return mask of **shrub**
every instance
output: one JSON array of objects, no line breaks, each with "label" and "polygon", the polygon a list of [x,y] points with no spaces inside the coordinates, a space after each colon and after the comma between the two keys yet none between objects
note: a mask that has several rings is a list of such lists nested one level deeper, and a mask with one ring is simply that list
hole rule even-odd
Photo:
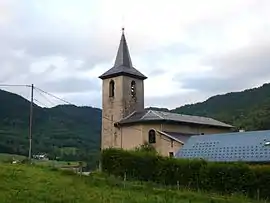
[{"label": "shrub", "polygon": [[270,198],[270,167],[249,167],[249,165],[242,163],[221,163],[207,162],[203,160],[174,159],[174,158],[163,157],[143,150],[127,151],[120,149],[105,149],[102,153],[102,170],[107,173],[114,175],[142,181],[152,181],[161,184],[178,186],[198,190],[217,192],[225,194],[241,193],[254,198]]},{"label": "shrub", "polygon": [[144,152],[148,153],[146,152],[150,153],[157,154],[157,152],[154,146],[146,142],[144,144],[140,145],[141,146],[135,148],[135,151],[140,152]]}]

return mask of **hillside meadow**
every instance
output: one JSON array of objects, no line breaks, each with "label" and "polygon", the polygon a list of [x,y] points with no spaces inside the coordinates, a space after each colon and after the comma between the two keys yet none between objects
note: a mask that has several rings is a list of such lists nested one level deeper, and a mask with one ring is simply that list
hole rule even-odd
[{"label": "hillside meadow", "polygon": [[117,203],[121,202],[124,203],[146,203],[163,202],[172,203],[176,202],[183,203],[247,203],[252,203],[257,201],[247,199],[239,196],[229,197],[212,194],[197,193],[188,191],[172,190],[158,187],[152,184],[124,181],[98,173],[95,173],[89,176],[79,176],[74,174],[69,171],[62,171],[52,168],[40,166],[0,164],[0,202],[11,203],[19,203],[23,202],[32,203],[58,203],[62,202],[83,203],[89,202],[102,203],[100,202]]}]

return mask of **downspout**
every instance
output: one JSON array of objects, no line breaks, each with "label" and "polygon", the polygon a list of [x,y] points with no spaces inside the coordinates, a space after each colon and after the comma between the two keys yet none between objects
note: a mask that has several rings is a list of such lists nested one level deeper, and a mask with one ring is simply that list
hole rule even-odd
[{"label": "downspout", "polygon": [[161,122],[160,127],[160,131],[164,132],[163,131],[163,124]]},{"label": "downspout", "polygon": [[122,150],[123,146],[123,137],[122,128],[118,122],[114,124],[114,128],[115,126],[118,130],[119,133],[120,131],[120,147]]},{"label": "downspout", "polygon": [[120,127],[120,132],[121,138],[120,136],[121,140],[121,149],[123,149],[123,142],[122,138],[123,140],[122,133],[122,127]]},{"label": "downspout", "polygon": [[141,127],[141,142],[143,145],[145,140],[144,139],[143,126],[142,124]]},{"label": "downspout", "polygon": [[123,137],[122,128],[118,122],[117,121],[116,126],[120,132],[120,148],[123,149]]}]

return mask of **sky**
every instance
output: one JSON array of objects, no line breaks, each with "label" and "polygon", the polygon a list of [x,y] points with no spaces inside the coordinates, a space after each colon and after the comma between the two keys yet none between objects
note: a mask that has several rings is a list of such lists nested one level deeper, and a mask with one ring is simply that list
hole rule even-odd
[{"label": "sky", "polygon": [[[184,105],[203,101],[213,95],[260,86],[270,81],[270,0],[169,0],[55,0],[0,0],[0,84],[32,84],[44,90],[79,106],[86,106],[101,107],[101,87],[102,81],[97,77],[113,66],[121,35],[121,28],[125,26],[125,33],[134,67],[149,78],[145,81],[145,106],[165,107],[170,109]],[[51,97],[45,98],[36,91],[34,96],[39,105],[50,106],[60,103]],[[2,87],[2,89],[19,94],[29,99],[30,89],[23,87]]]}]

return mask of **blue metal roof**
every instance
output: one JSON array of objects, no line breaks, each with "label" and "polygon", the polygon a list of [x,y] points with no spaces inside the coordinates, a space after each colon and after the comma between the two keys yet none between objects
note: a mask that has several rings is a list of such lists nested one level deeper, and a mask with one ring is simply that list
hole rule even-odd
[{"label": "blue metal roof", "polygon": [[270,130],[265,131],[253,131],[245,132],[227,133],[217,134],[199,135],[191,136],[180,150],[176,153],[176,157],[181,158],[201,158],[208,161],[229,162],[237,161],[250,162],[270,162]]}]

